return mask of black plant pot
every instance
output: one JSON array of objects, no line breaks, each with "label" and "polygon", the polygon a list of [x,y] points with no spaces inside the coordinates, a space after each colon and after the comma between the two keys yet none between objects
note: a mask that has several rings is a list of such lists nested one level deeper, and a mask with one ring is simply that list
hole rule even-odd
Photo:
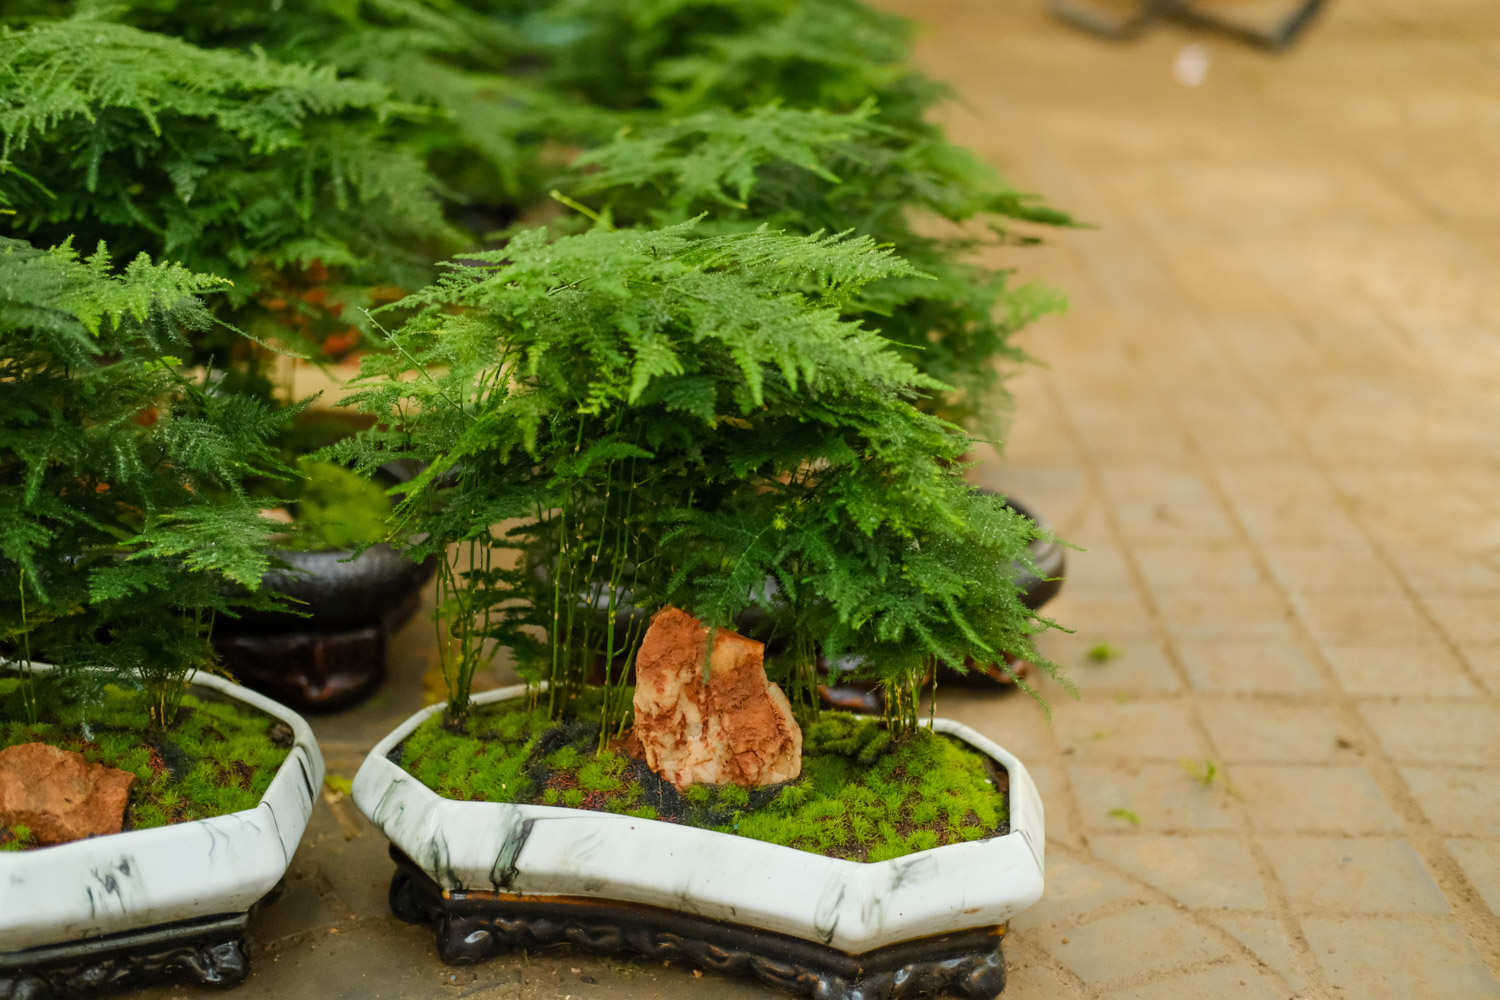
[{"label": "black plant pot", "polygon": [[[285,565],[267,572],[262,587],[286,595],[304,614],[252,611],[218,625],[214,640],[226,666],[239,682],[300,710],[318,711],[348,707],[373,693],[385,676],[387,637],[409,619],[421,604],[421,591],[436,570],[435,558],[418,564],[383,543],[356,554],[350,549],[307,552],[281,549],[276,556]],[[413,462],[390,462],[380,470],[392,483],[408,482],[420,469]]]}]

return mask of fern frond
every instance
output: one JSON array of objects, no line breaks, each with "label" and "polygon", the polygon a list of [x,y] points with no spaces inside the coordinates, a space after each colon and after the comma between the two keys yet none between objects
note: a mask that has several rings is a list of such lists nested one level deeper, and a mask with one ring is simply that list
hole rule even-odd
[{"label": "fern frond", "polygon": [[200,294],[223,288],[222,280],[140,256],[118,272],[103,245],[84,260],[67,244],[45,251],[0,236],[0,491],[0,659],[29,655],[51,659],[72,675],[90,665],[168,693],[196,666],[212,663],[206,635],[212,618],[242,603],[268,603],[254,592],[267,566],[267,543],[276,526],[261,519],[242,487],[247,475],[279,472],[270,441],[288,415],[224,391],[208,392],[184,378],[176,354],[186,354],[184,333],[208,321]]}]

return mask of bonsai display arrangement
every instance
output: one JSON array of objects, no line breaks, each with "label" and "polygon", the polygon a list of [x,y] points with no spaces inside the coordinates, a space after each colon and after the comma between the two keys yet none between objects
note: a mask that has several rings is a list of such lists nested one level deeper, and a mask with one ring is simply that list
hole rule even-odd
[{"label": "bonsai display arrangement", "polygon": [[[977,569],[1027,559],[1032,523],[965,483],[956,462],[970,438],[913,401],[943,386],[906,363],[886,340],[841,313],[867,285],[911,270],[871,240],[758,231],[708,236],[687,223],[656,230],[597,230],[558,239],[541,230],[519,234],[504,251],[468,255],[415,299],[416,313],[391,335],[397,350],[368,357],[352,402],[383,422],[333,453],[371,470],[396,457],[426,462],[396,510],[397,534],[416,557],[437,556],[447,704],[416,715],[374,749],[354,781],[354,800],[391,839],[401,865],[391,895],[399,914],[436,923],[444,957],[472,961],[505,944],[564,936],[654,953],[662,931],[696,921],[697,962],[725,947],[766,980],[835,995],[880,995],[914,975],[930,989],[999,990],[998,926],[1040,893],[1041,809],[1020,762],[963,727],[918,715],[938,662],[955,669],[1013,651],[1031,658],[1034,620],[1009,577]],[[885,694],[886,716],[872,732],[818,709],[819,664],[851,655]],[[903,787],[895,812],[846,815],[846,802],[872,798],[828,752]],[[474,698],[470,681],[498,644],[513,650],[526,687]],[[962,786],[929,788],[907,763],[941,753],[966,761],[946,774]],[[765,619],[774,647],[722,628],[753,605]],[[557,556],[544,582],[507,550],[537,551],[540,537]],[[624,592],[642,614],[623,633],[613,627],[615,603]],[[605,628],[584,607],[596,585],[605,604]],[[634,932],[619,921],[644,906]]]},{"label": "bonsai display arrangement", "polygon": [[[846,1],[307,6],[226,13],[164,0],[99,7],[27,2],[0,16],[0,71],[17,97],[0,121],[0,228],[30,241],[5,244],[0,279],[7,406],[0,511],[6,578],[4,736],[31,769],[90,781],[116,820],[64,845],[48,809],[28,800],[0,828],[12,885],[35,884],[36,858],[79,858],[124,905],[99,918],[95,885],[79,882],[60,910],[15,907],[20,951],[0,953],[0,984],[17,995],[187,971],[208,983],[244,975],[234,936],[294,850],[322,770],[306,727],[285,709],[207,674],[218,663],[301,707],[348,705],[380,682],[385,639],[435,567],[446,704],[415,716],[378,746],[355,780],[355,798],[392,839],[396,912],[436,924],[444,957],[473,961],[503,944],[562,937],[742,971],[824,996],[996,991],[1004,983],[998,932],[1041,891],[1042,810],[1023,766],[998,746],[934,715],[938,674],[1033,658],[1037,618],[1019,577],[1055,584],[1050,535],[962,478],[972,430],[997,435],[998,361],[1019,358],[1010,334],[1058,300],[966,258],[975,247],[1027,242],[1011,225],[1070,221],[1006,185],[924,119],[941,89],[908,67],[903,22]],[[363,354],[356,435],[296,446],[308,404],[277,383],[275,352],[299,359]],[[876,719],[825,712],[819,693],[850,676],[880,692]],[[185,837],[236,854],[230,886],[208,887]],[[526,684],[475,695],[474,673],[506,649]],[[76,257],[73,244],[186,261],[180,266]],[[161,869],[176,850],[191,899]],[[45,781],[11,780],[0,801]]]},{"label": "bonsai display arrangement", "polygon": [[278,471],[268,442],[282,416],[249,397],[216,392],[184,375],[177,357],[185,332],[207,322],[199,295],[217,290],[221,282],[140,257],[117,275],[102,247],[85,261],[66,245],[45,252],[18,241],[0,239],[0,379],[6,386],[0,430],[0,584],[0,996],[32,999],[170,977],[223,986],[243,978],[248,968],[240,942],[249,912],[280,881],[310,815],[323,766],[308,726],[284,707],[212,675],[212,625],[242,604],[271,606],[259,587],[273,523],[261,518],[244,482]]}]

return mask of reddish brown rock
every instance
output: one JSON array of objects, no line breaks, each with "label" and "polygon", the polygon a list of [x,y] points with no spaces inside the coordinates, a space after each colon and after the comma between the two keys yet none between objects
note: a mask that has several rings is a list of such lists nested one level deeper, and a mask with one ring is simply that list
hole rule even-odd
[{"label": "reddish brown rock", "polygon": [[635,731],[651,769],[679,788],[698,783],[758,786],[791,780],[800,775],[802,736],[784,692],[765,678],[762,644],[721,628],[715,635],[706,683],[703,668],[708,649],[708,629],[680,608],[668,607],[654,615],[636,660]]},{"label": "reddish brown rock", "polygon": [[121,831],[128,794],[137,777],[132,773],[87,761],[81,754],[34,742],[0,749],[0,824],[28,826],[36,843],[48,845]]}]

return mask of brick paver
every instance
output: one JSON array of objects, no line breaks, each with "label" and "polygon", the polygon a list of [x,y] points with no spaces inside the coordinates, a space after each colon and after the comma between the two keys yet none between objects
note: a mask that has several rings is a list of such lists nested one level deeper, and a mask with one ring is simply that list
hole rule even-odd
[{"label": "brick paver", "polygon": [[[1073,311],[1027,341],[1049,367],[1020,377],[1014,441],[1045,440],[984,471],[1054,516],[1061,533],[1084,546],[1052,615],[1079,631],[1043,643],[1085,689],[1080,704],[1055,696],[1052,728],[1005,731],[1019,705],[996,705],[989,730],[1038,764],[1050,818],[1065,814],[1048,891],[1083,880],[1092,909],[1018,927],[1017,936],[1072,975],[1078,997],[1488,997],[1500,990],[1500,794],[1493,776],[1500,761],[1500,527],[1499,350],[1500,291],[1485,277],[1500,261],[1500,217],[1479,187],[1435,191],[1418,164],[1459,156],[1465,121],[1493,113],[1500,76],[1476,54],[1500,36],[1500,18],[1471,4],[1441,2],[1402,14],[1389,2],[1337,6],[1296,52],[1274,59],[1169,29],[1121,49],[1054,32],[1042,18],[955,1],[919,9],[931,25],[924,48],[974,106],[950,117],[959,136],[1100,228],[1054,244],[1046,276],[1070,290]],[[1191,40],[1205,44],[1213,61],[1206,84],[1191,90],[1172,81],[1170,61]],[[1120,651],[1103,664],[1085,658],[1100,642]],[[1134,893],[1108,881],[1105,871],[1137,884]],[[1030,997],[1026,967],[1011,988]],[[1477,158],[1500,168],[1494,146]]]},{"label": "brick paver", "polygon": [[[926,24],[920,55],[966,102],[949,114],[957,137],[1098,229],[1054,234],[1049,246],[997,256],[1067,290],[1073,309],[1027,334],[1025,345],[1045,363],[1011,382],[1019,404],[1005,459],[983,462],[975,476],[1024,497],[1076,544],[1064,593],[1047,612],[1077,631],[1042,639],[1084,691],[1079,703],[1048,683],[1053,725],[1017,694],[944,692],[938,709],[995,737],[1031,764],[1049,813],[1048,889],[1042,903],[1016,921],[1008,946],[1012,998],[1480,998],[1500,994],[1500,446],[1500,201],[1500,144],[1485,141],[1500,114],[1500,12],[1472,0],[1336,3],[1295,52],[1273,58],[1171,27],[1119,48],[1079,36],[1045,18],[1040,1],[898,0]],[[764,997],[759,987],[669,968],[551,953],[456,970],[437,963],[429,936],[386,913],[384,843],[341,801],[318,812],[282,902],[265,910],[255,932],[257,970],[240,997]],[[419,702],[432,642],[418,625],[399,637],[395,675],[375,703],[316,723],[334,773],[351,776],[366,745]],[[1177,84],[1171,62],[1187,43],[1204,44],[1212,62],[1202,87]],[[1087,654],[1104,642],[1116,653],[1100,663]]]}]

